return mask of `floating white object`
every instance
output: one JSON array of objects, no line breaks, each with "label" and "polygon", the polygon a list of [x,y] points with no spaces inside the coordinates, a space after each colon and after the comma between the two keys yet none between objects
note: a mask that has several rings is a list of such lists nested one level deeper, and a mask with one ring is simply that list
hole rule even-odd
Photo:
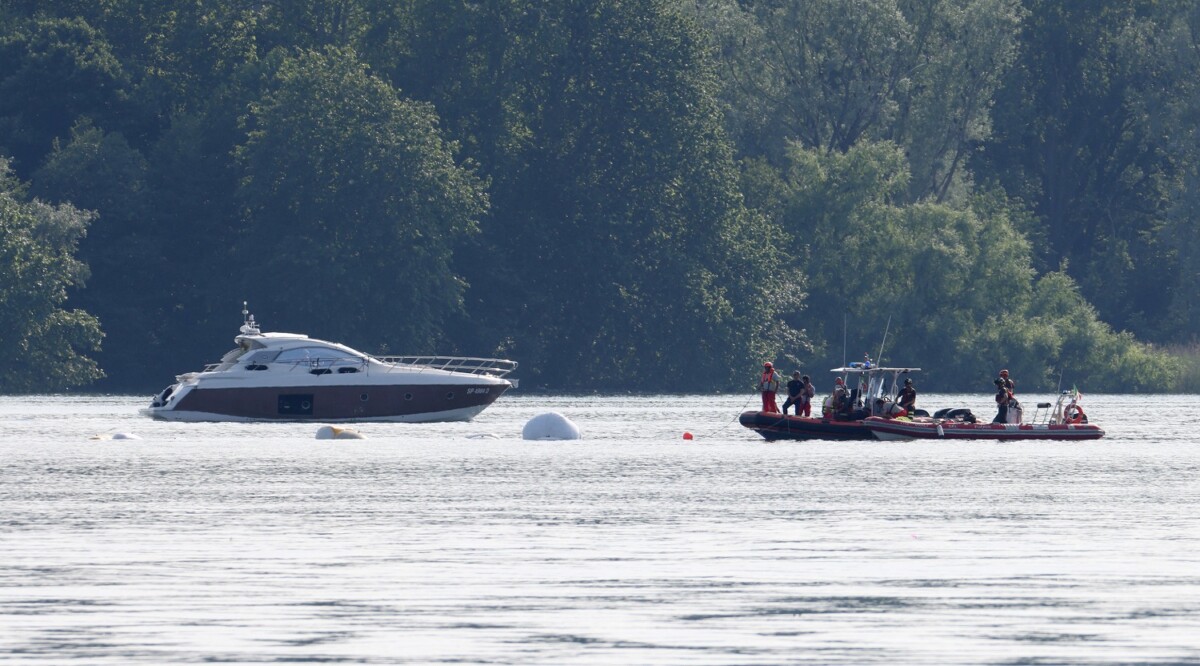
[{"label": "floating white object", "polygon": [[91,440],[141,440],[141,437],[131,433],[117,432],[119,433],[107,434],[101,434],[90,437]]},{"label": "floating white object", "polygon": [[581,439],[579,427],[566,417],[556,412],[550,412],[537,415],[528,421],[523,428],[522,437],[526,440],[568,440]]},{"label": "floating white object", "polygon": [[496,435],[491,433],[481,433],[477,434],[468,435],[466,439],[487,440],[495,440],[500,438]]},{"label": "floating white object", "polygon": [[335,439],[366,439],[362,434],[352,429],[346,428],[340,428],[332,426],[321,426],[316,433],[316,439],[322,440]]}]

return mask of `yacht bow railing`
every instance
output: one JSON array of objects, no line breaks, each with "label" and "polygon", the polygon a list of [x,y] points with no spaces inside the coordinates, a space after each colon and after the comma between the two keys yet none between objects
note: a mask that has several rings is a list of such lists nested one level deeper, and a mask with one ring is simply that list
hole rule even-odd
[{"label": "yacht bow railing", "polygon": [[[451,371],[482,376],[503,377],[514,371],[519,364],[515,361],[491,358],[436,356],[371,356],[370,359],[392,368],[402,368],[407,371],[420,372],[427,369]],[[367,371],[367,358],[363,357],[313,357],[311,358],[282,361],[275,360],[246,364],[245,368],[249,370],[265,370],[273,368],[288,372],[303,370],[315,374],[328,374]],[[203,372],[215,372],[228,369],[237,363],[222,362],[205,365]]]},{"label": "yacht bow railing", "polygon": [[518,362],[505,359],[470,357],[426,356],[378,356],[373,359],[382,363],[409,368],[442,370],[497,377],[503,377],[517,369]]}]

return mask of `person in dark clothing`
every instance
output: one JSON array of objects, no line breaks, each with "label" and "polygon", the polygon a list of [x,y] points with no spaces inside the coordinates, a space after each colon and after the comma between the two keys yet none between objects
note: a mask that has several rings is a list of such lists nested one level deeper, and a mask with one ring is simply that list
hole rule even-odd
[{"label": "person in dark clothing", "polygon": [[796,371],[792,373],[792,378],[787,384],[787,390],[788,396],[783,405],[782,410],[783,414],[787,415],[789,407],[795,405],[795,415],[801,416],[801,396],[803,392],[803,385],[800,372]]},{"label": "person in dark clothing", "polygon": [[1002,369],[999,373],[999,377],[1003,382],[1007,391],[1010,395],[1010,398],[1015,396],[1015,382],[1010,377],[1007,369]]},{"label": "person in dark clothing", "polygon": [[992,422],[993,423],[1006,423],[1008,414],[1008,405],[1012,395],[1008,389],[1007,384],[1003,378],[997,378],[993,381],[996,388],[995,399],[997,403],[998,411]]},{"label": "person in dark clothing", "polygon": [[917,393],[915,389],[911,378],[905,378],[901,389],[897,396],[897,403],[911,416],[915,411],[915,401],[917,397]]}]

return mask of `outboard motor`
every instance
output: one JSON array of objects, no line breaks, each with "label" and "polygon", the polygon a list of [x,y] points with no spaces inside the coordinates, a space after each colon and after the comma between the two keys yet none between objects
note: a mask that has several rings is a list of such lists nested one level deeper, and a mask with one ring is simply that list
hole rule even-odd
[{"label": "outboard motor", "polygon": [[972,411],[968,408],[945,408],[936,411],[933,415],[934,418],[952,420],[957,420],[969,423],[974,423],[978,421]]}]

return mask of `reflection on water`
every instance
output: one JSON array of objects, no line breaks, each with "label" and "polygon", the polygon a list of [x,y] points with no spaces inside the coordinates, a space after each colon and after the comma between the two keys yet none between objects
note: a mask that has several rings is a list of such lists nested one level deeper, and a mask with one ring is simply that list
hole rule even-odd
[{"label": "reflection on water", "polygon": [[[753,396],[623,398],[506,397],[471,424],[360,425],[368,440],[314,440],[315,424],[160,424],[135,415],[142,398],[0,399],[0,663],[217,663],[858,664],[1200,663],[1200,457],[1192,430],[1200,413],[1190,397],[1087,396],[1088,413],[1110,433],[1104,441],[1071,443],[879,442],[765,442],[733,421]],[[518,437],[525,420],[554,409],[578,422],[586,439],[569,442],[524,442]],[[930,404],[965,405],[988,414],[990,396],[930,396]],[[143,440],[92,440],[115,431],[139,434]]]}]

